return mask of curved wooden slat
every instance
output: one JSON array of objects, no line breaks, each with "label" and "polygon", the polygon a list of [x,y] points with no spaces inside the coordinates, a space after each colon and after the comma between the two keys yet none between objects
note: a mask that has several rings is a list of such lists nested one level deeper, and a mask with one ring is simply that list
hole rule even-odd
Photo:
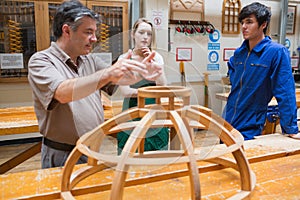
[{"label": "curved wooden slat", "polygon": [[150,86],[148,87],[139,88],[138,91],[138,95],[139,97],[152,98],[159,98],[166,97],[164,98],[175,97],[190,97],[191,91],[191,89],[186,87],[176,86]]},{"label": "curved wooden slat", "polygon": [[71,183],[71,187],[74,188],[79,182],[92,175],[96,173],[105,169],[107,169],[111,167],[111,166],[104,164],[100,164],[96,166],[87,166],[79,169],[73,173],[71,179],[70,178]]},{"label": "curved wooden slat", "polygon": [[[188,117],[188,115],[192,118],[196,120],[196,119],[198,115],[199,122],[205,125],[206,126],[208,126],[208,124],[212,123],[211,130],[216,133],[220,133],[220,139],[228,146],[235,145],[233,144],[240,145],[241,148],[237,149],[237,150],[232,152],[233,155],[237,162],[238,168],[240,173],[241,183],[242,190],[249,191],[253,190],[252,189],[253,185],[251,177],[251,171],[249,163],[244,154],[242,150],[243,139],[241,135],[227,122],[223,119],[217,116],[212,114],[212,118],[198,111],[197,110],[195,114],[195,110],[191,109],[187,109],[185,113]],[[225,127],[230,127],[228,128]]]},{"label": "curved wooden slat", "polygon": [[[132,122],[127,122],[121,123],[116,126],[115,126],[109,130],[109,133],[112,134],[117,133],[121,131],[131,130],[139,124],[139,121],[130,121]],[[171,120],[167,119],[163,120],[155,120],[151,126],[151,128],[169,127],[174,127],[174,126]],[[190,128],[205,129],[205,126],[204,126],[200,123],[196,121],[190,121],[189,126]]]},{"label": "curved wooden slat", "polygon": [[126,159],[133,156],[134,152],[136,152],[137,149],[141,141],[141,139],[145,137],[146,133],[151,126],[152,122],[156,119],[156,113],[153,111],[151,111],[141,119],[139,126],[136,126],[134,130],[132,132],[125,145],[121,154],[121,159],[116,168],[115,175],[112,186],[110,199],[113,200],[118,200],[122,199],[125,181],[129,165],[126,165]]},{"label": "curved wooden slat", "polygon": [[61,187],[61,191],[63,192],[67,191],[71,191],[72,187],[71,182],[71,175],[73,171],[75,165],[79,159],[82,155],[82,153],[75,147],[68,158],[66,162],[64,167],[63,168],[62,176]]},{"label": "curved wooden slat", "polygon": [[228,146],[232,145],[233,144],[239,144],[242,146],[243,141],[243,137],[239,134],[231,134],[231,132],[234,128],[227,122],[223,119],[215,115],[211,117],[206,115],[203,113],[191,108],[187,106],[183,108],[182,114],[187,117],[197,121],[202,124],[208,129],[212,131],[214,133],[220,138],[222,142]]},{"label": "curved wooden slat", "polygon": [[200,181],[198,173],[196,159],[194,155],[194,148],[192,143],[192,139],[190,137],[191,135],[188,130],[186,125],[183,120],[180,116],[176,111],[170,111],[171,117],[171,119],[174,124],[175,128],[178,133],[179,138],[183,147],[184,153],[188,156],[189,160],[187,163],[189,169],[189,173],[191,189],[191,198],[196,200],[197,199],[201,199],[200,185]]}]

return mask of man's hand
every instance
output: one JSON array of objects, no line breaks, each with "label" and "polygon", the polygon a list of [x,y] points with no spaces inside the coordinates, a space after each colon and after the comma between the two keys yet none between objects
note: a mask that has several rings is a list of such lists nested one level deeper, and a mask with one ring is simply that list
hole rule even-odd
[{"label": "man's hand", "polygon": [[288,136],[294,139],[298,139],[299,141],[300,137],[300,133],[296,133],[298,134],[288,134]]},{"label": "man's hand", "polygon": [[136,82],[141,78],[137,77],[137,73],[143,76],[147,74],[148,74],[146,64],[130,59],[132,55],[132,51],[130,49],[127,54],[124,58],[117,61],[112,67],[108,68],[108,72],[112,83],[120,85],[128,85],[132,84]]},{"label": "man's hand", "polygon": [[124,58],[119,60],[111,67],[107,69],[109,74],[110,80],[113,84],[124,85],[130,85],[144,78],[151,81],[155,81],[156,79],[162,75],[162,66],[153,61],[154,55],[155,57],[155,53],[154,51],[150,53],[149,51],[149,55],[141,62],[140,62],[130,59],[132,55],[132,51],[130,49],[127,54]]}]

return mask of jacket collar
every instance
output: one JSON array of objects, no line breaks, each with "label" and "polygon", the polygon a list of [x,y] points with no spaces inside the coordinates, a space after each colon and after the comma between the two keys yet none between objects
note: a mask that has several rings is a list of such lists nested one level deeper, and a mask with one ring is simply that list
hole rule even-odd
[{"label": "jacket collar", "polygon": [[[265,38],[258,43],[252,50],[252,51],[257,52],[257,53],[262,51],[272,40],[269,36],[265,36]],[[243,48],[247,48],[249,50],[248,40],[244,40],[244,41],[241,47]]]}]

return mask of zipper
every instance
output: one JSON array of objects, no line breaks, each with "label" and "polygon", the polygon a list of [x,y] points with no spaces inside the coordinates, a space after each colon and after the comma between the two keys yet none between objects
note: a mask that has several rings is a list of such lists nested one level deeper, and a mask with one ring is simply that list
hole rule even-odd
[{"label": "zipper", "polygon": [[246,64],[251,52],[252,51],[248,51],[247,57],[246,57],[244,65],[244,70],[241,76],[240,81],[240,90],[238,94],[238,98],[237,96],[234,108],[234,113],[230,122],[231,124],[236,114],[237,110],[237,106],[240,96],[243,84],[243,79],[242,81],[245,72],[246,70]]}]

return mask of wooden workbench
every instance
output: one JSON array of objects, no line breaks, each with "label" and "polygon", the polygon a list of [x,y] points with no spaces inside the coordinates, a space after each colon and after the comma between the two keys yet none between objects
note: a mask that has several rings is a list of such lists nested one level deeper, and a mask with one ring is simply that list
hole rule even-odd
[{"label": "wooden workbench", "polygon": [[[25,107],[20,107],[4,108],[0,109],[0,135],[22,134],[26,133],[39,132],[38,124],[36,116],[34,110],[33,106],[23,106]],[[110,106],[105,106],[104,109],[104,117],[105,119],[109,119],[113,117],[115,115],[121,112],[122,108],[122,103],[120,102],[115,102]]]},{"label": "wooden workbench", "polygon": [[[245,151],[257,179],[256,186],[249,199],[278,199],[285,200],[300,199],[300,182],[300,141],[296,140],[277,134],[272,134],[258,137],[244,143]],[[186,172],[186,165],[180,165],[178,164],[152,170],[145,167],[132,169],[129,175],[128,187],[124,191],[124,199],[190,199],[190,192],[189,179]],[[1,199],[54,199],[59,197],[62,168],[52,168],[50,169],[38,170],[9,174],[0,176],[1,187],[0,188]],[[235,193],[240,187],[239,176],[235,170],[229,168],[223,169],[221,166],[199,162],[201,193],[202,199],[225,199]],[[82,194],[75,199],[109,199],[110,191],[110,184],[114,176],[113,169],[108,169],[97,174],[80,183],[74,191],[74,195]],[[148,177],[149,182],[145,184],[140,184],[142,179],[146,180],[145,177]],[[149,179],[153,174],[162,178],[154,179]],[[214,148],[218,148],[221,145],[215,145]],[[164,177],[171,178],[167,180],[163,180]],[[144,173],[137,173],[142,169]]]},{"label": "wooden workbench", "polygon": [[[0,109],[0,140],[7,140],[7,138],[21,138],[19,137],[15,137],[15,135],[21,136],[22,139],[26,139],[30,137],[36,137],[41,139],[42,135],[38,133],[39,131],[37,119],[34,110],[33,106],[27,106],[23,107],[4,108]],[[21,152],[15,156],[3,163],[0,163],[0,175],[6,172],[27,160],[35,155],[40,152],[41,148],[41,142],[39,142]],[[110,119],[115,115],[121,112],[122,108],[122,102],[116,101],[118,102],[112,102],[112,105],[104,105],[104,119]]]},{"label": "wooden workbench", "polygon": [[[23,107],[4,108],[0,109],[0,139],[7,136],[11,137],[13,135],[22,135],[22,137],[26,138],[27,132],[30,138],[33,132],[39,132],[38,124],[34,110],[33,106],[25,106]],[[13,157],[9,160],[4,163],[0,163],[0,175],[6,172],[27,160],[41,151],[41,141],[40,143],[35,144],[29,148],[24,151]],[[104,111],[104,116],[105,120],[109,119],[118,114],[122,111],[122,101],[110,101],[106,95],[102,96]],[[36,137],[42,137],[37,133],[33,135]],[[178,103],[182,103],[179,99],[174,101]]]},{"label": "wooden workbench", "polygon": [[4,108],[0,109],[0,135],[20,134],[27,133],[38,132],[39,130],[37,121],[33,106],[24,106],[26,107],[22,107]]}]

